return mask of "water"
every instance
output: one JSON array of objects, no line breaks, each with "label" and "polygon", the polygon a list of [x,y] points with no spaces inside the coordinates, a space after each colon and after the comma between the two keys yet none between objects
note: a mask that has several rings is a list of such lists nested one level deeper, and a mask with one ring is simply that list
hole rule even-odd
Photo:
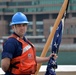
[{"label": "water", "polygon": [[[75,60],[76,56],[76,52],[59,52],[58,55],[57,63],[60,65],[76,65],[76,58]],[[41,54],[41,52],[37,52],[37,55],[40,56]],[[47,56],[52,52],[48,52],[46,56]],[[45,64],[47,64],[46,62]]]},{"label": "water", "polygon": [[[58,57],[57,61],[58,65],[76,65],[76,58],[75,60],[76,56],[76,52],[72,52],[68,51],[70,52],[60,52],[58,53]],[[38,50],[36,55],[39,56],[41,55],[41,52],[39,51]],[[48,52],[46,56],[47,56],[52,52]],[[0,54],[0,61],[1,59],[1,52]],[[44,63],[42,64],[46,64],[48,63]]]}]

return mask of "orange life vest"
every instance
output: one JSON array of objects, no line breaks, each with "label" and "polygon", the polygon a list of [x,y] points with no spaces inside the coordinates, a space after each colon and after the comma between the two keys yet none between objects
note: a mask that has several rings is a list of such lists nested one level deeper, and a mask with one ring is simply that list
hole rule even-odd
[{"label": "orange life vest", "polygon": [[[36,54],[36,51],[33,45],[28,41],[31,45],[28,44],[28,43],[27,43],[23,40],[17,36],[13,34],[10,37],[16,38],[17,40],[22,43],[22,53],[21,56],[16,57],[11,60],[11,64],[13,65],[14,64],[17,68],[13,67],[9,69],[10,70],[11,69],[11,71],[13,74],[34,74],[36,72],[37,62],[36,62],[36,55],[35,55]],[[32,45],[32,46],[31,45]],[[19,62],[19,63],[18,63]],[[17,64],[16,63],[17,63]],[[16,65],[15,65],[16,64]]]}]

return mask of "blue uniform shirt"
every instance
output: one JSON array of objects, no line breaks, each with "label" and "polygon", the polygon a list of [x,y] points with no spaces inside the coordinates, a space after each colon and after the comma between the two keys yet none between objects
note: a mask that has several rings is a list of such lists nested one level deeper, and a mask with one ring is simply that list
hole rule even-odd
[{"label": "blue uniform shirt", "polygon": [[[22,44],[19,42],[14,38],[9,38],[4,42],[3,46],[2,59],[7,57],[11,59],[21,55],[22,51]],[[5,75],[13,75],[15,74],[11,74],[11,73],[7,71]],[[27,41],[25,39],[24,37],[24,41]],[[14,34],[16,35],[15,32]]]}]

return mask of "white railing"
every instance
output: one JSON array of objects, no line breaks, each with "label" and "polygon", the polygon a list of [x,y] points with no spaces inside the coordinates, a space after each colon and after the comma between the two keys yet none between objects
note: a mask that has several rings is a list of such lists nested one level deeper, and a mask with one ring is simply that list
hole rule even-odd
[{"label": "white railing", "polygon": [[[58,69],[57,67],[56,72],[76,72],[76,65],[58,65]],[[40,72],[45,72],[46,70],[47,65],[42,65],[39,71]],[[2,74],[6,74],[5,73],[0,67],[0,75]]]}]

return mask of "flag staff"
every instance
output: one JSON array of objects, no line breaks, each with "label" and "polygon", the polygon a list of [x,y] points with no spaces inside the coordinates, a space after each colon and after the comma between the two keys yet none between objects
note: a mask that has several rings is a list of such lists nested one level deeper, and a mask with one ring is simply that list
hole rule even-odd
[{"label": "flag staff", "polygon": [[[61,19],[62,19],[62,17],[67,7],[68,1],[69,0],[64,0],[64,2],[58,15],[54,25],[52,31],[49,36],[43,50],[41,54],[41,57],[45,57],[47,53],[50,46],[50,44],[52,40],[52,39],[54,36],[56,30],[59,24]],[[34,74],[37,75],[42,64],[41,62],[40,64],[38,64],[36,73]]]}]

